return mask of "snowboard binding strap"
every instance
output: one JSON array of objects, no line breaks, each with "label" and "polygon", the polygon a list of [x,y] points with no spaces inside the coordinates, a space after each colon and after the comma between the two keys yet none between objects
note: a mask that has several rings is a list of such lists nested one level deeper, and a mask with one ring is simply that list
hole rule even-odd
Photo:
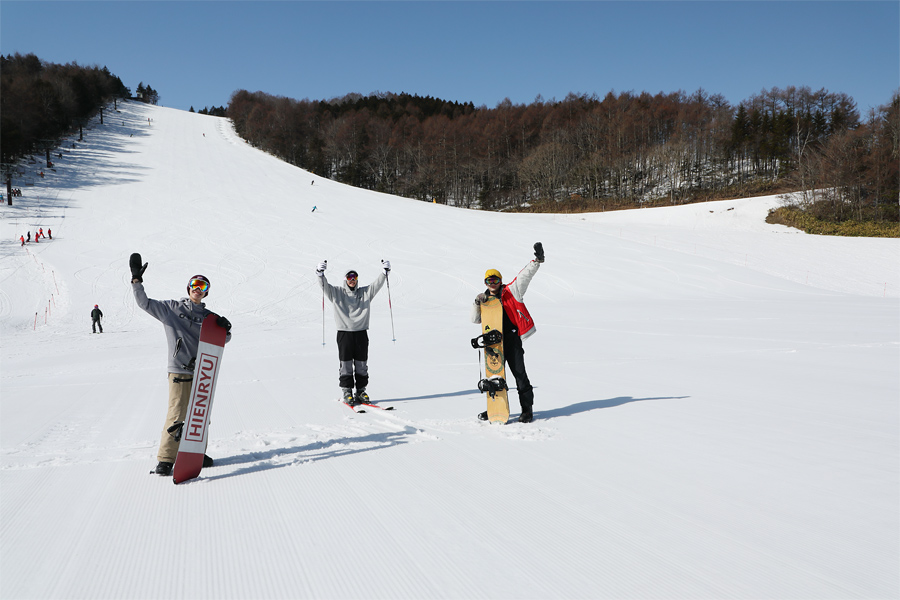
[{"label": "snowboard binding strap", "polygon": [[508,390],[507,384],[504,378],[497,376],[487,379],[483,379],[479,381],[478,386],[479,391],[483,393],[487,393],[493,398],[497,392],[501,391]]},{"label": "snowboard binding strap", "polygon": [[183,429],[184,423],[183,421],[178,421],[171,426],[167,428],[167,432],[174,438],[176,442],[180,442]]},{"label": "snowboard binding strap", "polygon": [[500,330],[494,329],[476,337],[471,340],[472,347],[476,349],[483,348],[501,343],[502,341],[502,334]]}]

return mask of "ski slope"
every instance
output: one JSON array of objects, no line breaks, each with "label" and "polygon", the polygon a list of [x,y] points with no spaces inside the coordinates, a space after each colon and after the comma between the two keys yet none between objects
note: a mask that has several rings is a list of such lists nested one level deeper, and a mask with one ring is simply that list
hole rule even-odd
[{"label": "ski slope", "polygon": [[[127,102],[66,146],[55,167],[0,212],[0,596],[4,599],[393,598],[900,598],[900,240],[815,237],[763,222],[778,198],[763,197],[659,209],[580,215],[513,215],[464,210],[354,189],[289,166],[241,141],[224,119]],[[192,274],[206,274],[212,283],[207,305],[233,322],[215,398],[208,452],[217,463],[187,485],[151,474],[166,409],[166,347],[162,326],[134,304],[127,261],[133,251],[150,263],[143,280],[150,298],[181,298]],[[530,260],[534,241],[542,241],[548,256],[524,297],[538,329],[525,343],[526,362],[536,395],[534,423],[493,426],[474,419],[485,403],[474,387],[481,374],[468,311],[487,268],[498,268],[507,282]],[[390,286],[375,298],[370,331],[370,396],[395,410],[355,414],[340,404],[334,318],[315,280],[315,264],[327,258],[332,283],[353,267],[365,285],[391,260]],[[52,228],[53,240],[20,247],[18,236]],[[93,304],[103,309],[105,334],[90,334]],[[513,420],[520,412],[515,391],[510,392]]]}]

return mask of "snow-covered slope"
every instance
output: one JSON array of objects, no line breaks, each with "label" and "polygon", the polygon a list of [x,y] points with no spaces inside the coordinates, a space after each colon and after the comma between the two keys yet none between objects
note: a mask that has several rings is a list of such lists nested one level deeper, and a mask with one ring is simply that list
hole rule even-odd
[{"label": "snow-covered slope", "polygon": [[[0,597],[13,598],[896,598],[900,593],[900,435],[900,241],[819,238],[762,222],[774,197],[592,215],[507,215],[462,210],[353,189],[287,165],[243,143],[223,119],[127,103],[91,130],[13,204],[0,208],[0,368]],[[188,485],[151,475],[165,410],[165,341],[161,326],[133,304],[127,262],[133,251],[149,262],[144,285],[154,299],[182,297],[188,277],[201,272],[213,281],[207,304],[235,324],[218,387],[208,452],[217,463]],[[480,374],[468,309],[487,268],[498,268],[508,280],[531,259],[533,242],[542,241],[548,255],[525,297],[539,330],[526,344],[526,361],[536,392],[535,422],[493,427],[474,419],[485,403],[474,388]],[[314,278],[314,265],[327,258],[332,281],[354,267],[365,284],[377,275],[381,259],[392,260],[391,285],[376,298],[372,319],[369,394],[394,410],[355,415],[339,403],[333,317]],[[54,240],[20,247],[17,236],[42,226]],[[95,303],[104,311],[104,335],[91,335],[89,313]]]}]

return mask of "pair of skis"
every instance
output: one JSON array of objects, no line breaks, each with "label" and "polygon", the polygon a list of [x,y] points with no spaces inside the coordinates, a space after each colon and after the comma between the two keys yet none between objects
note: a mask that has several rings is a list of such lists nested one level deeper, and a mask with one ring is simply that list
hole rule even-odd
[{"label": "pair of skis", "polygon": [[362,403],[348,404],[342,401],[340,402],[345,405],[356,413],[364,413],[367,411],[363,408],[358,408],[363,406],[375,408],[386,411],[390,411],[394,410],[394,406],[386,406],[388,407],[381,406],[371,403]]}]

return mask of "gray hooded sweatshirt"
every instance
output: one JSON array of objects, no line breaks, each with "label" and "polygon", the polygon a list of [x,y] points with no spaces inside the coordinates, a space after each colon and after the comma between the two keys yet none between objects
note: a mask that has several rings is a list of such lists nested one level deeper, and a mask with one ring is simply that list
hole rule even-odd
[{"label": "gray hooded sweatshirt", "polygon": [[333,306],[336,325],[338,331],[363,331],[369,328],[370,309],[371,301],[384,285],[386,281],[386,276],[383,272],[369,286],[361,286],[357,285],[355,289],[351,289],[344,278],[343,285],[335,286],[328,283],[323,273],[318,276],[319,283],[323,290],[327,299],[331,301]]},{"label": "gray hooded sweatshirt", "polygon": [[[205,309],[205,303],[195,304],[187,297],[176,300],[154,300],[148,298],[141,283],[132,283],[133,293],[138,306],[163,324],[168,342],[168,373],[192,374],[192,361],[197,355],[201,325],[204,318],[213,311]],[[226,344],[231,338],[230,330],[226,337]]]}]

